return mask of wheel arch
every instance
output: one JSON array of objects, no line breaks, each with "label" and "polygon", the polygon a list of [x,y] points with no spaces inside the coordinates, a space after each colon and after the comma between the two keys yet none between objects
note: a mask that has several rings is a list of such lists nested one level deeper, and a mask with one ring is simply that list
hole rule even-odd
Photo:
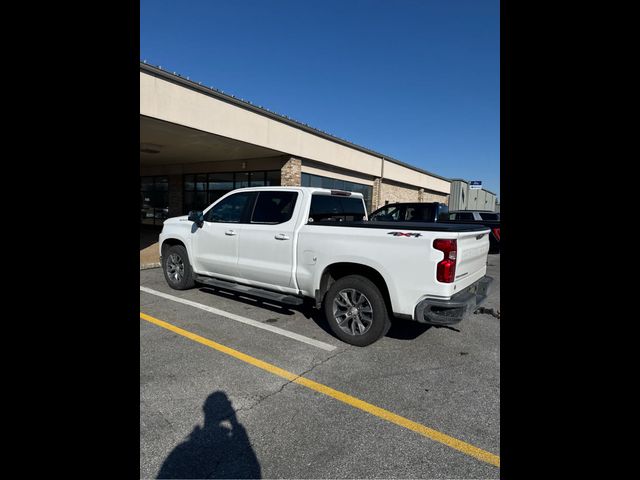
[{"label": "wheel arch", "polygon": [[389,314],[393,313],[391,298],[387,284],[381,273],[372,267],[358,263],[346,262],[337,262],[325,267],[320,278],[319,287],[315,292],[315,297],[316,307],[320,308],[326,294],[333,283],[339,279],[349,275],[359,275],[371,281],[378,288],[384,299]]},{"label": "wheel arch", "polygon": [[161,257],[165,257],[165,254],[168,248],[175,245],[180,245],[184,247],[187,251],[187,254],[189,254],[189,249],[188,249],[186,244],[181,239],[171,237],[164,240],[163,241],[161,245],[160,250]]}]

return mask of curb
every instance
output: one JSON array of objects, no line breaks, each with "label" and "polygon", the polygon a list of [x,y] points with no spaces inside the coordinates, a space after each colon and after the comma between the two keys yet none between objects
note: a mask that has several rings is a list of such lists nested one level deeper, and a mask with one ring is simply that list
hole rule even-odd
[{"label": "curb", "polygon": [[157,263],[143,264],[140,265],[140,270],[144,270],[148,269],[159,268],[161,267],[161,265],[158,261]]}]

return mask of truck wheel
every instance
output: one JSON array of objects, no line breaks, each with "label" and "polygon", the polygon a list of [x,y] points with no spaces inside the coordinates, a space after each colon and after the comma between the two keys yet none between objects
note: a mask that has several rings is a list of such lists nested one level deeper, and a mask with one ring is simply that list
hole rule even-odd
[{"label": "truck wheel", "polygon": [[162,258],[162,267],[165,279],[170,287],[177,290],[183,290],[191,288],[195,285],[193,277],[193,273],[185,247],[181,245],[173,245],[168,248],[165,254]]},{"label": "truck wheel", "polygon": [[376,285],[368,279],[359,275],[349,275],[338,280],[329,288],[324,300],[324,312],[330,327],[337,337],[347,343],[357,346],[366,346],[375,342],[386,334],[391,325],[384,299]]}]

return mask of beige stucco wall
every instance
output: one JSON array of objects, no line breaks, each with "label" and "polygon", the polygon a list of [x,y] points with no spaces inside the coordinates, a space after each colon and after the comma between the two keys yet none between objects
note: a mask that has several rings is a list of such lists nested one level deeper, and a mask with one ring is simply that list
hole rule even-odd
[{"label": "beige stucco wall", "polygon": [[381,159],[322,138],[214,98],[142,72],[140,72],[140,114],[152,117],[223,136],[318,161],[326,161],[330,159],[338,165],[370,175],[380,175]]},{"label": "beige stucco wall", "polygon": [[422,173],[385,160],[384,165],[384,171],[383,178],[392,180],[406,184],[418,186],[427,189],[443,193],[448,195],[450,192],[450,182],[434,177]]}]

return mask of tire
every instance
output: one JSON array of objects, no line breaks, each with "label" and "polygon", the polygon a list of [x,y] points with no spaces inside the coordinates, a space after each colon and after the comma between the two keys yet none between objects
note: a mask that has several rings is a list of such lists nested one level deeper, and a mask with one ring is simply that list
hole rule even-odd
[{"label": "tire", "polygon": [[383,295],[372,281],[360,275],[350,275],[341,278],[331,285],[324,299],[323,310],[327,321],[334,334],[343,341],[352,345],[364,347],[371,344],[378,340],[386,334],[391,325]]},{"label": "tire", "polygon": [[165,279],[168,285],[172,288],[178,290],[184,290],[192,288],[195,284],[193,272],[189,261],[187,252],[185,247],[181,245],[171,245],[166,251],[162,258],[162,267]]}]

